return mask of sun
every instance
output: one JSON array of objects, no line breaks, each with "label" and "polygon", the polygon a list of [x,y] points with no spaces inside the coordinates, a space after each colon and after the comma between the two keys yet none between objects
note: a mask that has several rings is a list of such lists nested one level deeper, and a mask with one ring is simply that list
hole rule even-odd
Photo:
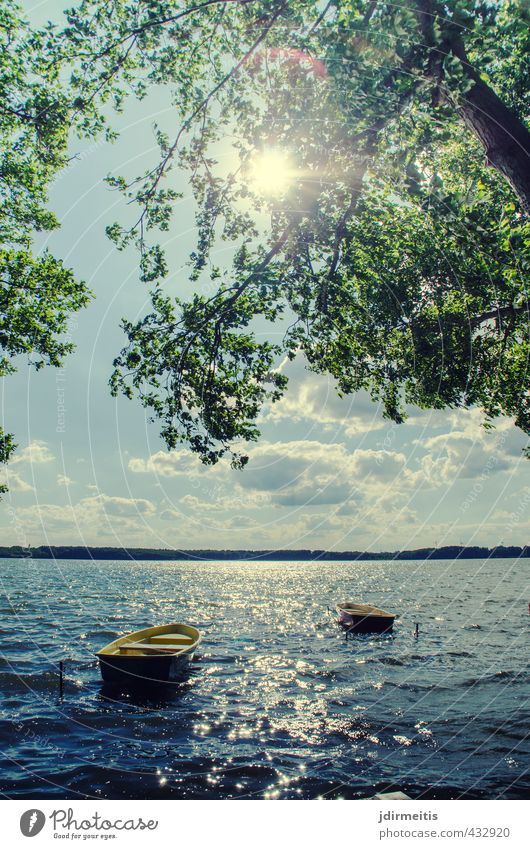
[{"label": "sun", "polygon": [[287,152],[276,149],[270,149],[256,154],[252,160],[249,173],[249,186],[254,193],[271,197],[282,195],[288,190],[293,181],[295,175],[291,160]]}]

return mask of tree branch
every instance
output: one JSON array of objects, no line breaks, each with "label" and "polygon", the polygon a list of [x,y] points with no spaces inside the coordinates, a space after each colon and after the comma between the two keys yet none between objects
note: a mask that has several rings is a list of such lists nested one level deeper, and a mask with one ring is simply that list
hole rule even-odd
[{"label": "tree branch", "polygon": [[[286,8],[288,2],[284,2],[277,10],[264,28],[260,35],[242,57],[210,91],[183,124],[180,129],[173,143],[168,150],[162,161],[155,171],[156,177],[145,198],[147,203],[151,199],[164,175],[167,166],[172,159],[185,132],[189,129],[193,122],[209,104],[212,99],[241,68],[248,60],[266,37],[277,19]],[[146,213],[146,207],[141,216],[135,227],[141,225]]]},{"label": "tree branch", "polygon": [[95,54],[81,54],[81,56],[88,56],[94,60],[103,58],[131,37],[140,35],[144,32],[157,26],[161,26],[178,21],[195,12],[199,12],[214,5],[225,5],[229,3],[238,3],[243,6],[255,1],[253,0],[205,0],[205,2],[192,6],[172,16],[155,20],[147,21],[143,24],[131,29],[126,35],[110,44],[102,52]]},{"label": "tree branch", "polygon": [[523,304],[516,306],[512,304],[498,307],[489,311],[483,313],[471,319],[471,327],[476,328],[487,321],[496,320],[502,325],[502,318],[515,318],[516,315],[527,313],[530,317],[530,301],[526,300]]}]

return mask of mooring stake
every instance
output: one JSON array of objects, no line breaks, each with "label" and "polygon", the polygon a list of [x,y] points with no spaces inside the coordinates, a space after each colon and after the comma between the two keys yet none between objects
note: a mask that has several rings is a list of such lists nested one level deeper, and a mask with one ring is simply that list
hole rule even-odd
[{"label": "mooring stake", "polygon": [[419,635],[419,623],[416,623],[415,626],[415,638],[417,639]]},{"label": "mooring stake", "polygon": [[63,699],[64,689],[64,664],[63,660],[59,660],[59,684],[60,698]]}]

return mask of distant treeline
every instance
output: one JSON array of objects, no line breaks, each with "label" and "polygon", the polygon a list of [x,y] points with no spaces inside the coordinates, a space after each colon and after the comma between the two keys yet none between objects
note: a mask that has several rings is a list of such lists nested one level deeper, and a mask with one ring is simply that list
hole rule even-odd
[{"label": "distant treeline", "polygon": [[530,557],[530,546],[498,546],[491,548],[476,546],[449,546],[392,552],[366,552],[350,551],[340,552],[308,549],[276,551],[258,550],[185,550],[68,546],[41,546],[34,548],[25,548],[18,546],[0,547],[0,558],[62,559],[154,561],[195,560],[224,560],[305,561],[323,560],[327,561],[380,560],[477,559]]}]

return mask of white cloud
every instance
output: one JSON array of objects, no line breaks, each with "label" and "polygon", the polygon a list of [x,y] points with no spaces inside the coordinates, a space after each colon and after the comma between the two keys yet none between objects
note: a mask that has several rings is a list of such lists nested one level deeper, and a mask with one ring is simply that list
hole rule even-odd
[{"label": "white cloud", "polygon": [[[128,466],[132,471],[159,475],[161,487],[166,479],[177,479],[177,503],[168,496],[164,511],[158,516],[169,529],[172,523],[179,528],[179,544],[220,547],[339,547],[393,548],[411,543],[414,548],[446,537],[433,537],[433,526],[424,524],[424,512],[433,509],[435,494],[423,498],[418,494],[426,489],[446,491],[454,482],[493,476],[525,467],[519,452],[526,439],[508,419],[499,421],[497,431],[484,430],[479,410],[449,411],[445,420],[436,420],[436,427],[425,427],[417,440],[398,443],[393,427],[389,438],[371,441],[371,447],[350,448],[343,429],[339,430],[345,441],[329,436],[329,442],[311,438],[311,433],[323,433],[314,428],[295,440],[265,440],[245,446],[250,458],[244,471],[233,471],[225,461],[213,467],[204,467],[196,455],[184,449],[170,453],[160,451],[145,459],[132,458]],[[455,541],[450,503],[445,501],[442,512],[450,523],[447,542]],[[410,432],[417,438],[419,420]],[[185,544],[180,533],[184,523],[185,527]],[[470,536],[464,528],[461,539]]]},{"label": "white cloud", "polygon": [[[199,515],[204,512],[236,510],[250,510],[260,508],[269,503],[269,497],[262,493],[254,493],[242,492],[238,495],[228,495],[225,486],[218,486],[211,494],[211,500],[207,500],[201,499],[194,495],[189,494],[182,497],[179,502],[185,509],[187,514],[192,513]],[[237,482],[235,490],[240,491]]]},{"label": "white cloud", "polygon": [[156,512],[155,504],[145,499],[126,498],[117,496],[102,495],[87,497],[72,505],[61,505],[49,503],[42,503],[19,509],[17,516],[31,529],[42,525],[46,530],[52,530],[58,527],[74,530],[78,528],[97,532],[108,527],[107,523],[125,525],[133,529],[137,528],[139,520],[154,516]]},{"label": "white cloud", "polygon": [[8,468],[4,468],[0,470],[0,484],[7,486],[10,492],[27,492],[34,491],[34,487],[26,481],[16,472],[12,471]]},{"label": "white cloud", "polygon": [[17,516],[30,528],[34,528],[42,525],[47,530],[53,529],[58,526],[74,527],[76,523],[76,513],[75,508],[70,505],[61,505],[45,503],[40,503],[19,510]]},{"label": "white cloud", "polygon": [[382,416],[382,405],[372,400],[367,392],[361,391],[349,396],[341,398],[338,393],[336,381],[331,376],[318,374],[308,371],[304,357],[300,356],[293,362],[286,359],[279,369],[288,376],[289,382],[285,395],[280,401],[267,407],[261,421],[275,423],[287,420],[294,422],[308,421],[324,426],[324,430],[341,429],[347,437],[384,427],[386,423]]},{"label": "white cloud", "polygon": [[457,479],[465,479],[488,478],[497,473],[515,469],[518,463],[526,462],[521,451],[528,441],[526,436],[507,419],[500,420],[494,430],[485,429],[482,424],[483,416],[479,410],[472,410],[463,415],[462,411],[453,421],[459,428],[415,442],[426,452],[420,461],[422,474],[426,482],[433,486],[447,486]]},{"label": "white cloud", "polygon": [[184,451],[169,454],[161,451],[146,459],[132,458],[128,466],[133,472],[150,473],[173,478],[185,474],[197,487],[199,475],[207,487],[206,496],[201,486],[196,494],[185,494],[179,502],[187,513],[198,513],[216,510],[250,510],[270,505],[290,507],[306,504],[317,505],[341,504],[360,492],[381,493],[389,486],[409,487],[412,476],[406,465],[406,456],[400,452],[358,448],[350,452],[343,443],[325,443],[315,440],[294,440],[282,442],[263,441],[255,445],[245,446],[251,458],[243,471],[234,471],[224,462],[212,467],[204,467],[194,455]]},{"label": "white cloud", "polygon": [[9,465],[26,464],[38,464],[51,462],[55,459],[46,442],[41,440],[35,440],[23,449],[16,451]]},{"label": "white cloud", "polygon": [[132,457],[129,461],[128,468],[134,473],[151,473],[163,477],[175,477],[192,473],[196,474],[204,468],[197,455],[188,450],[180,450],[169,452],[160,450],[146,459]]},{"label": "white cloud", "polygon": [[169,522],[177,521],[181,521],[185,519],[185,515],[174,509],[165,509],[159,514],[159,518],[165,521],[171,521]]},{"label": "white cloud", "polygon": [[58,486],[62,486],[67,487],[76,483],[75,482],[74,480],[65,475],[59,474],[56,481]]},{"label": "white cloud", "polygon": [[358,498],[370,493],[381,492],[392,482],[407,484],[409,473],[407,469],[405,455],[396,452],[359,449],[350,452],[342,443],[323,443],[316,441],[264,442],[252,450],[248,466],[238,478],[239,488],[268,492],[273,504],[285,506],[336,504],[348,501],[355,493]]},{"label": "white cloud", "polygon": [[153,515],[157,512],[155,506],[151,501],[144,499],[127,498],[116,496],[110,496],[101,494],[96,496],[86,498],[81,500],[78,505],[78,509],[83,509],[93,512],[103,513],[113,517],[127,517],[148,516]]}]

